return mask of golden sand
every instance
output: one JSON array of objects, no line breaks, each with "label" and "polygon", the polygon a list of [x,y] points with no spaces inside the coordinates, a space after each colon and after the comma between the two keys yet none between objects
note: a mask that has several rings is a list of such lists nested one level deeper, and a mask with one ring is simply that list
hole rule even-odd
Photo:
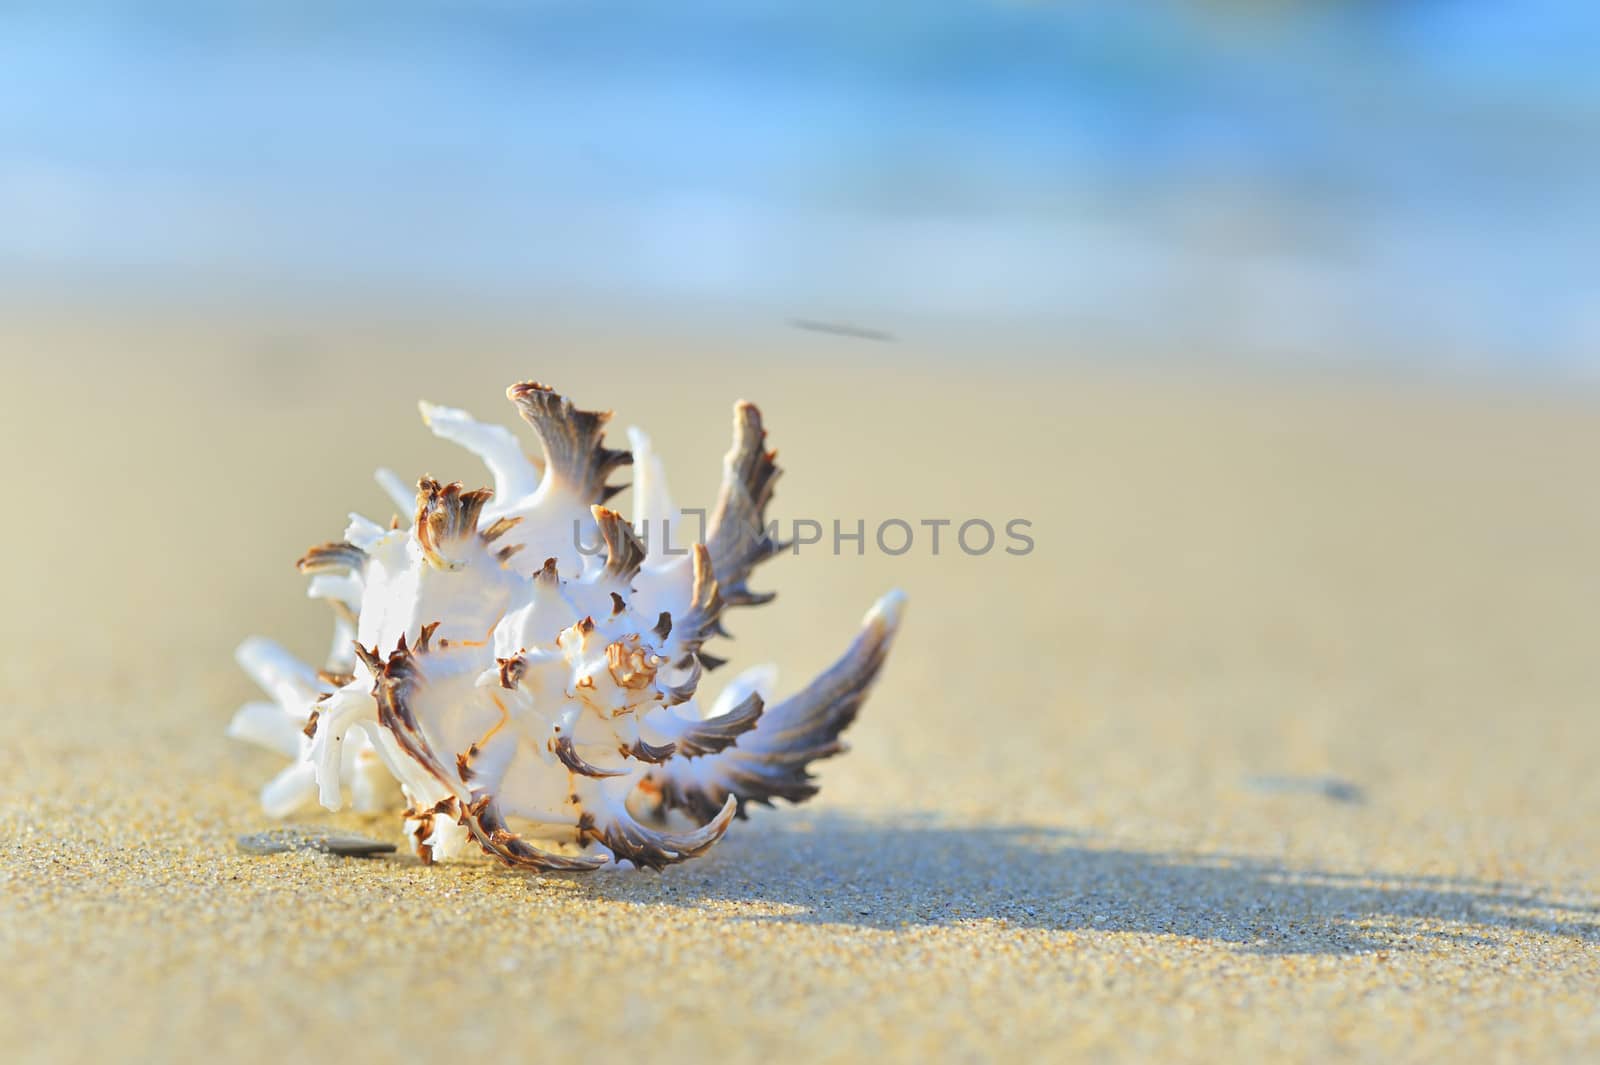
[{"label": "golden sand", "polygon": [[[0,681],[0,972],[10,1048],[27,1061],[613,1060],[986,1060],[1013,1054],[1166,1060],[1330,1059],[1575,1060],[1600,1054],[1600,609],[1600,405],[1587,397],[1091,367],[904,340],[894,347],[755,324],[712,343],[694,329],[375,327],[248,320],[182,325],[130,318],[84,326],[14,317],[0,331],[7,385],[4,668]],[[238,854],[234,837],[268,827],[253,794],[278,763],[221,735],[233,707],[256,694],[229,657],[238,639],[258,631],[316,658],[329,629],[290,565],[305,545],[338,535],[347,509],[387,513],[370,468],[480,480],[472,459],[425,434],[414,413],[418,396],[510,420],[503,387],[533,376],[652,431],[680,502],[710,501],[736,396],[759,401],[785,468],[775,515],[824,521],[1029,518],[1037,548],[1025,558],[917,546],[901,557],[816,550],[771,562],[752,583],[780,600],[731,616],[733,667],[775,659],[793,684],[829,662],[877,593],[900,585],[911,599],[900,645],[816,803],[741,822],[707,858],[657,875],[527,876],[488,865]],[[398,839],[391,819],[307,814],[308,821]]]}]

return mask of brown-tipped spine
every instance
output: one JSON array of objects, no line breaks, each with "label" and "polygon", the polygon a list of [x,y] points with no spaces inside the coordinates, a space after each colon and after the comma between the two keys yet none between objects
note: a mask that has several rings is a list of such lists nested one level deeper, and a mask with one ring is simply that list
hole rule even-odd
[{"label": "brown-tipped spine", "polygon": [[492,497],[492,490],[485,488],[466,491],[458,481],[443,486],[436,480],[425,477],[419,481],[415,522],[415,533],[427,559],[437,568],[452,568],[458,563],[451,556],[453,549],[469,538],[477,535],[477,525],[483,508]]},{"label": "brown-tipped spine", "polygon": [[776,452],[765,449],[765,434],[759,409],[743,400],[735,406],[733,445],[724,460],[724,479],[708,525],[707,542],[724,599],[728,605],[755,605],[772,600],[772,593],[754,593],[745,584],[754,566],[778,553],[784,546],[770,536],[765,525],[767,508],[780,471],[775,462]]},{"label": "brown-tipped spine", "polygon": [[680,834],[657,831],[640,824],[625,814],[602,828],[589,821],[580,825],[580,831],[586,839],[604,844],[618,859],[625,859],[640,867],[658,871],[667,866],[701,855],[721,838],[731,821],[736,807],[730,802],[694,832]]},{"label": "brown-tipped spine", "polygon": [[693,548],[693,580],[690,606],[680,617],[673,619],[671,630],[677,637],[672,652],[677,666],[686,667],[696,662],[708,669],[722,664],[722,660],[701,651],[702,644],[715,633],[724,604],[713,569],[710,552],[704,544],[695,544]]},{"label": "brown-tipped spine", "polygon": [[603,503],[622,488],[605,484],[615,468],[632,464],[632,452],[606,448],[603,443],[605,427],[612,413],[579,410],[567,399],[542,384],[530,381],[511,385],[506,394],[533,429],[544,451],[546,475],[585,503]]},{"label": "brown-tipped spine", "polygon": [[538,586],[546,588],[558,588],[560,584],[560,579],[558,571],[556,558],[551,557],[546,559],[539,571],[533,576],[534,583]]},{"label": "brown-tipped spine", "polygon": [[440,620],[421,626],[420,636],[415,649],[417,653],[428,653],[430,649],[430,641],[441,624]]},{"label": "brown-tipped spine", "polygon": [[737,706],[723,714],[693,724],[677,741],[679,753],[688,759],[718,753],[733,745],[744,735],[756,727],[764,713],[764,704],[760,694],[752,693]]},{"label": "brown-tipped spine", "polygon": [[526,663],[524,657],[518,656],[517,657],[497,659],[501,684],[503,689],[515,689],[524,673],[526,668]]},{"label": "brown-tipped spine", "polygon": [[367,552],[354,545],[343,541],[325,543],[311,547],[295,564],[300,573],[310,575],[343,570],[358,573],[364,570],[368,560]]},{"label": "brown-tipped spine", "polygon": [[376,646],[370,650],[366,648],[358,641],[353,641],[352,645],[356,655],[374,677],[380,677],[384,669],[384,661],[380,656]]},{"label": "brown-tipped spine", "polygon": [[632,746],[622,749],[627,756],[640,761],[652,764],[660,764],[665,762],[676,754],[678,749],[676,742],[671,742],[660,746],[652,745],[641,738],[636,740]]},{"label": "brown-tipped spine", "polygon": [[798,804],[818,791],[808,765],[844,751],[841,733],[853,722],[890,649],[897,625],[891,617],[875,614],[837,662],[800,692],[765,709],[754,728],[716,756],[715,771],[695,777],[673,774],[670,766],[658,774],[663,805],[702,818],[720,808],[730,794],[737,798],[742,818],[749,803],[771,805],[777,798]]},{"label": "brown-tipped spine", "polygon": [[603,857],[571,857],[545,852],[531,845],[509,829],[495,801],[488,795],[477,794],[460,812],[459,823],[466,827],[485,854],[497,859],[507,866],[545,872],[588,872],[607,863]]},{"label": "brown-tipped spine", "polygon": [[491,543],[502,535],[522,522],[523,518],[520,516],[515,517],[501,517],[480,532],[482,540],[487,544]]},{"label": "brown-tipped spine", "polygon": [[684,679],[676,684],[662,682],[658,684],[665,697],[665,705],[671,706],[681,704],[694,696],[703,675],[704,670],[698,657],[690,654],[688,664],[688,672]]},{"label": "brown-tipped spine", "polygon": [[585,760],[577,753],[571,737],[565,735],[550,741],[550,749],[567,769],[580,775],[593,778],[604,778],[625,775],[626,770],[610,770],[595,766]]},{"label": "brown-tipped spine", "polygon": [[638,573],[646,557],[646,549],[626,520],[616,511],[597,505],[590,509],[598,525],[607,553],[606,574],[612,580],[626,584]]}]

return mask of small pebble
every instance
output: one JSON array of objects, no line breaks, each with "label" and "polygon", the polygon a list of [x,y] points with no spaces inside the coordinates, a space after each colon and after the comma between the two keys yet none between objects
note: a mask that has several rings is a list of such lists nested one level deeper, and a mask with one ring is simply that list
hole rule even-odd
[{"label": "small pebble", "polygon": [[302,851],[310,851],[346,857],[370,857],[396,851],[396,845],[355,835],[335,833],[313,828],[291,826],[240,836],[237,840],[238,849],[245,854],[266,855]]},{"label": "small pebble", "polygon": [[1243,785],[1250,790],[1265,793],[1296,793],[1317,794],[1337,802],[1357,804],[1365,801],[1365,793],[1360,787],[1352,783],[1333,777],[1257,776],[1246,778]]}]

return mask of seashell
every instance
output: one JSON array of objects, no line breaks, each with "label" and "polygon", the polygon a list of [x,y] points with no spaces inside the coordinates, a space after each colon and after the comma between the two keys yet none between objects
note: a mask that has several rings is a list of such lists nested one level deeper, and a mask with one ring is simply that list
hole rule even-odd
[{"label": "seashell", "polygon": [[[613,862],[656,869],[705,853],[752,804],[805,801],[818,790],[809,766],[846,749],[840,739],[882,668],[901,617],[904,596],[893,591],[875,603],[843,657],[803,689],[773,703],[776,671],[760,665],[735,677],[709,702],[701,700],[704,675],[725,661],[705,648],[727,636],[721,618],[729,608],[765,604],[774,596],[748,587],[754,568],[784,548],[765,526],[777,470],[756,406],[738,403],[721,488],[699,543],[678,544],[693,528],[673,510],[661,463],[644,433],[630,429],[628,451],[604,446],[609,412],[584,411],[544,385],[525,381],[506,393],[541,444],[542,463],[526,457],[515,434],[454,409],[420,404],[428,428],[479,456],[491,473],[493,489],[420,479],[413,497],[394,474],[380,469],[377,479],[412,521],[387,528],[353,513],[341,540],[312,547],[297,565],[334,612],[334,645],[324,669],[315,671],[269,640],[252,637],[235,656],[271,699],[239,708],[228,734],[279,751],[293,760],[260,793],[265,811],[281,818],[319,801],[328,809],[403,809],[406,837],[424,863],[477,848],[508,865],[543,871],[585,871]],[[611,476],[633,466],[633,522],[605,505],[619,490]]]}]

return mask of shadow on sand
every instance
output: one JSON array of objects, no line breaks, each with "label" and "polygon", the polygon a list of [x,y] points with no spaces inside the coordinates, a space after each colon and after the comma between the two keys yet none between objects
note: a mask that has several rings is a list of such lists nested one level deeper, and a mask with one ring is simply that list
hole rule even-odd
[{"label": "shadow on sand", "polygon": [[1468,945],[1496,943],[1508,933],[1530,931],[1600,943],[1600,909],[1591,903],[1552,898],[1516,885],[1450,878],[1290,868],[1263,858],[1118,849],[1097,845],[1094,837],[1059,829],[1028,827],[945,827],[933,822],[875,823],[834,814],[803,821],[758,815],[756,823],[740,824],[707,858],[674,868],[667,874],[584,877],[584,890],[622,901],[685,906],[752,904],[741,919],[893,929],[1001,921],[1014,928],[1158,934],[1235,944],[1243,949],[1270,954],[1345,954],[1408,949],[1442,940]]}]

